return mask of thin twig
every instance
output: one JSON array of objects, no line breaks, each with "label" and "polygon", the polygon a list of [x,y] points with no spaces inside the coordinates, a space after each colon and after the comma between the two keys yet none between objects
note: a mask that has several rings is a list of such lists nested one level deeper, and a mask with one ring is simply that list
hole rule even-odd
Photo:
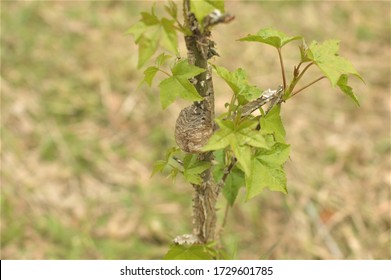
[{"label": "thin twig", "polygon": [[284,90],[286,87],[286,82],[285,71],[283,61],[281,50],[281,48],[277,48],[278,53],[279,57],[280,65],[282,74],[283,84]]},{"label": "thin twig", "polygon": [[[216,240],[219,241],[221,240],[221,237],[224,230],[225,226],[227,222],[228,215],[230,206],[228,202],[227,203],[225,208],[223,220],[217,235]],[[228,176],[231,172],[237,161],[238,160],[234,157],[233,157],[231,162],[224,171],[224,174],[219,185],[221,189],[222,185],[223,187]]]},{"label": "thin twig", "polygon": [[[292,93],[294,88],[295,88],[297,84],[304,74],[313,64],[312,62],[306,66],[300,74],[296,77],[294,77],[294,79],[292,83],[291,83],[289,88],[289,92]],[[298,71],[302,64],[302,62],[300,62],[296,69],[296,71]],[[293,95],[288,96],[290,97]]]},{"label": "thin twig", "polygon": [[297,92],[292,93],[290,97],[292,97],[299,93],[300,92],[307,88],[326,77],[327,76],[323,76],[319,78],[310,83],[296,91]]},{"label": "thin twig", "polygon": [[158,70],[163,73],[170,77],[171,75],[167,72],[159,68]]},{"label": "thin twig", "polygon": [[184,25],[188,27],[189,27],[188,14],[190,11],[190,0],[183,0],[183,9]]},{"label": "thin twig", "polygon": [[221,180],[221,185],[224,185],[226,180],[228,176],[231,172],[237,161],[238,160],[234,157],[233,156],[232,161],[227,167],[224,171],[224,174]]},{"label": "thin twig", "polygon": [[298,72],[303,62],[301,62],[297,65],[296,69]]},{"label": "thin twig", "polygon": [[222,223],[219,229],[218,233],[216,237],[216,241],[219,243],[218,248],[221,249],[222,247],[221,237],[224,231],[225,227],[227,223],[229,210],[230,208],[229,202],[227,200],[225,207],[224,215]]},{"label": "thin twig", "polygon": [[310,67],[315,63],[312,62],[306,66],[300,74],[297,79],[298,80],[300,80],[304,74],[309,68]]}]

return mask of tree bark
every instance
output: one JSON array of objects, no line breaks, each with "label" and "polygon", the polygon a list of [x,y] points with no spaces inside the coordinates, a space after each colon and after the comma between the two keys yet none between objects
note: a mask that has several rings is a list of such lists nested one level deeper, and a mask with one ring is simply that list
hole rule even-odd
[{"label": "tree bark", "polygon": [[[196,102],[186,110],[194,112],[195,109],[203,110],[203,119],[198,122],[203,121],[204,129],[208,132],[203,134],[202,144],[206,144],[209,138],[213,134],[214,126],[214,93],[211,67],[207,64],[210,57],[211,49],[214,45],[214,42],[210,40],[210,30],[202,30],[201,23],[198,23],[193,13],[191,13],[189,0],[184,0],[183,4],[185,21],[185,25],[192,33],[185,36],[185,40],[188,53],[187,53],[189,63],[201,68],[206,69],[206,71],[196,76],[193,83],[198,92],[205,99],[200,102]],[[202,179],[202,183],[198,185],[193,184],[194,191],[193,202],[193,236],[196,237],[196,242],[204,244],[214,239],[216,223],[216,209],[215,207],[219,193],[219,189],[212,176],[211,167],[201,174]],[[211,162],[213,158],[212,152],[201,153],[198,154],[198,160]]]}]

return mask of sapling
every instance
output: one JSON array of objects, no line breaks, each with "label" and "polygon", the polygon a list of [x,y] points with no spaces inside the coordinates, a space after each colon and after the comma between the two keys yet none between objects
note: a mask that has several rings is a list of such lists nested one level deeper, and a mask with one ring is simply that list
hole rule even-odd
[{"label": "sapling", "polygon": [[[153,5],[150,12],[141,12],[141,19],[128,30],[139,47],[138,60],[138,69],[143,68],[154,56],[158,50],[164,50],[155,59],[153,64],[145,69],[143,82],[151,86],[157,74],[161,72],[159,85],[161,106],[164,110],[177,99],[181,98],[190,102],[189,106],[181,110],[176,122],[175,139],[178,146],[168,149],[165,159],[157,161],[154,166],[153,173],[166,172],[174,178],[180,173],[194,189],[192,200],[193,209],[192,224],[192,233],[175,236],[165,259],[220,259],[227,256],[218,242],[223,229],[216,231],[216,202],[221,192],[225,198],[229,207],[234,204],[240,188],[245,187],[247,200],[256,197],[266,188],[287,194],[287,181],[283,166],[289,157],[290,146],[285,141],[285,130],[280,115],[282,104],[320,80],[328,79],[333,87],[337,87],[358,105],[358,100],[352,89],[348,84],[348,78],[351,74],[362,80],[360,75],[348,60],[338,55],[339,41],[331,39],[321,43],[314,41],[309,44],[302,36],[289,36],[282,32],[271,28],[260,29],[256,34],[250,34],[238,40],[244,42],[254,42],[268,45],[276,49],[281,71],[281,85],[270,85],[270,89],[262,90],[257,86],[249,83],[245,70],[241,68],[232,71],[210,62],[213,57],[218,56],[217,44],[210,38],[215,25],[226,24],[234,20],[234,16],[224,11],[224,1],[200,0],[183,0],[182,5],[182,21],[176,3],[170,0],[164,8],[169,17],[158,17]],[[226,112],[219,116],[215,116],[215,90],[213,86],[213,74],[216,74],[226,82],[232,91],[232,95],[226,106]],[[289,82],[285,67],[282,52],[283,47],[294,42],[299,44],[300,60],[294,68]],[[312,67],[318,67],[323,75],[308,84],[299,86],[303,76]],[[178,32],[184,37],[187,53],[183,59],[178,48]]]}]

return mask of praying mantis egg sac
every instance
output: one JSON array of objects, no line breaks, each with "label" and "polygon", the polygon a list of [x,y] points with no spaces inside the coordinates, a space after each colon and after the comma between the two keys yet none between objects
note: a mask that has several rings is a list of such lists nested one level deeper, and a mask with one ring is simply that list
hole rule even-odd
[{"label": "praying mantis egg sac", "polygon": [[211,117],[211,113],[205,109],[202,102],[196,102],[190,106],[183,109],[180,113],[176,122],[175,133],[175,138],[176,142],[180,148],[182,150],[189,153],[198,153],[202,152],[201,148],[206,144],[213,133],[213,121]]}]

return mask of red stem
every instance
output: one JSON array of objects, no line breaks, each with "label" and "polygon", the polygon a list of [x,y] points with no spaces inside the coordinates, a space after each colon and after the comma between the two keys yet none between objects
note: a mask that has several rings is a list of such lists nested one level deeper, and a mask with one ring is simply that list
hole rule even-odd
[{"label": "red stem", "polygon": [[281,71],[282,73],[283,85],[284,91],[286,88],[286,82],[285,71],[282,57],[281,48],[277,48],[278,53],[280,62]]},{"label": "red stem", "polygon": [[290,95],[290,98],[294,96],[305,89],[319,81],[323,79],[324,78],[326,78],[326,76],[323,76],[319,78],[308,84],[295,92]]}]

